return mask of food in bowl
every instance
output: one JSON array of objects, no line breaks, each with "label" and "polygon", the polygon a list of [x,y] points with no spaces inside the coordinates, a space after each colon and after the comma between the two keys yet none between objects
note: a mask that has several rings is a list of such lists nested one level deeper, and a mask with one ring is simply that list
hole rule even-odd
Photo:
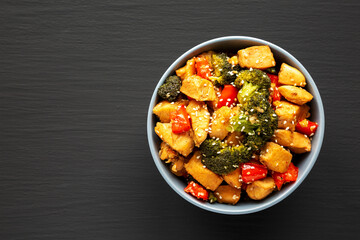
[{"label": "food in bowl", "polygon": [[281,191],[282,186],[297,179],[298,169],[293,162],[293,156],[311,151],[311,137],[316,133],[317,123],[309,121],[310,108],[307,104],[314,97],[305,89],[306,81],[304,75],[297,69],[285,63],[277,65],[269,46],[263,45],[241,49],[236,53],[207,51],[187,60],[186,65],[176,70],[174,75],[168,77],[158,90],[158,94],[161,100],[153,107],[153,112],[158,118],[155,128],[155,132],[161,140],[159,156],[168,165],[171,172],[187,181],[184,191],[203,201],[236,204],[242,199],[260,200],[265,198],[275,191]]}]

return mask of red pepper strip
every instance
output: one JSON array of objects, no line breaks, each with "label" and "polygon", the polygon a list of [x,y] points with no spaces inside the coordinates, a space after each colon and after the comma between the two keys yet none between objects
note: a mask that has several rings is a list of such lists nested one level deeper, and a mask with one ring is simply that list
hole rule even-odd
[{"label": "red pepper strip", "polygon": [[318,127],[318,124],[316,122],[312,122],[306,119],[302,119],[304,120],[299,121],[296,126],[295,129],[299,132],[305,134],[309,136],[313,136],[315,133]]},{"label": "red pepper strip", "polygon": [[272,101],[272,102],[281,100],[281,96],[279,91],[277,87],[274,87],[271,95]]},{"label": "red pepper strip", "polygon": [[267,73],[267,74],[271,81],[271,83],[275,83],[276,87],[280,86],[279,85],[278,80],[278,76],[276,75]]},{"label": "red pepper strip", "polygon": [[211,75],[211,68],[209,63],[206,57],[202,56],[199,56],[195,58],[195,66],[197,75],[208,80]]},{"label": "red pepper strip", "polygon": [[260,179],[265,178],[268,172],[267,168],[264,165],[255,163],[247,162],[249,163],[243,163],[241,167],[242,179],[244,183],[249,183]]},{"label": "red pepper strip", "polygon": [[267,74],[270,79],[272,84],[271,83],[272,87],[272,91],[271,96],[272,102],[281,100],[281,96],[279,90],[278,92],[278,88],[280,84],[278,82],[278,76],[276,75],[267,73]]},{"label": "red pepper strip", "polygon": [[298,174],[298,167],[297,167],[292,163],[290,163],[290,164],[287,171],[284,173],[273,172],[272,175],[273,178],[278,189],[279,190],[280,190],[283,184],[287,182],[293,182],[297,180]]},{"label": "red pepper strip", "polygon": [[232,85],[224,85],[224,87],[221,93],[221,95],[218,102],[217,107],[220,108],[223,106],[232,106],[237,100],[238,89]]},{"label": "red pepper strip", "polygon": [[195,197],[199,199],[206,200],[204,201],[208,200],[209,195],[206,189],[202,186],[198,184],[193,181],[191,181],[184,190],[187,193],[189,193]]},{"label": "red pepper strip", "polygon": [[188,114],[184,105],[180,105],[178,109],[170,114],[170,118],[172,125],[172,132],[177,134],[185,132],[190,130],[191,128],[190,116]]}]

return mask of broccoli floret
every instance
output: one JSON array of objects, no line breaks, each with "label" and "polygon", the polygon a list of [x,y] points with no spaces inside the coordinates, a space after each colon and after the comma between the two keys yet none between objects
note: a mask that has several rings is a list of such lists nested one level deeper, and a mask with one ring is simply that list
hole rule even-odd
[{"label": "broccoli floret", "polygon": [[244,111],[246,111],[252,114],[253,113],[263,113],[267,111],[270,106],[268,99],[269,92],[264,90],[260,90],[262,91],[257,91],[252,94],[247,101],[243,102],[243,107]]},{"label": "broccoli floret", "polygon": [[264,90],[268,92],[271,84],[271,81],[267,74],[260,70],[256,69],[251,69],[253,70],[243,70],[239,72],[236,79],[234,83],[236,87],[241,88],[237,96],[240,103],[244,103],[248,99],[256,92],[259,92],[264,93]]},{"label": "broccoli floret", "polygon": [[210,191],[209,194],[209,198],[208,199],[210,203],[214,203],[217,202],[217,199],[213,192]]},{"label": "broccoli floret", "polygon": [[252,149],[248,149],[245,145],[241,145],[233,147],[232,148],[235,154],[236,154],[240,162],[241,163],[248,162],[250,159],[252,155],[252,151],[249,151]]},{"label": "broccoli floret", "polygon": [[265,70],[265,71],[271,74],[277,74],[277,69],[275,67],[271,67],[266,69]]},{"label": "broccoli floret", "polygon": [[272,136],[277,128],[278,124],[278,117],[275,112],[270,106],[264,113],[258,115],[259,122],[261,123],[258,128],[257,131],[260,132],[263,137],[267,140],[269,140]]},{"label": "broccoli floret", "polygon": [[213,70],[214,76],[208,78],[213,81],[215,85],[219,86],[220,85],[224,85],[232,83],[236,78],[236,71],[233,71],[232,66],[228,61],[228,56],[224,53],[213,53],[211,59],[211,63]]},{"label": "broccoli floret", "polygon": [[272,136],[277,128],[278,122],[278,118],[274,111],[269,104],[266,108],[267,110],[261,113],[257,112],[251,115],[247,112],[242,111],[238,114],[230,119],[230,125],[228,129],[230,131],[237,131],[245,133],[245,137],[244,144],[246,147],[250,147],[250,150],[256,151],[264,145]]},{"label": "broccoli floret", "polygon": [[176,99],[180,93],[181,84],[182,84],[181,80],[178,76],[172,75],[174,76],[170,76],[165,80],[164,84],[161,85],[158,90],[158,95],[162,98],[171,102],[176,100]]},{"label": "broccoli floret", "polygon": [[253,115],[251,115],[251,116],[242,111],[241,112],[230,119],[230,124],[228,128],[228,131],[232,132],[235,131],[242,132],[246,134],[255,134],[255,131],[258,127],[257,123],[256,125],[257,120],[255,116]]},{"label": "broccoli floret", "polygon": [[[229,173],[239,167],[240,163],[249,161],[251,155],[245,146],[241,145],[234,147],[228,146],[224,143],[219,140],[207,139],[202,144],[200,147],[202,154],[202,163],[209,169],[215,173],[220,174],[225,174]],[[211,149],[213,146],[214,150]]]},{"label": "broccoli floret", "polygon": [[244,143],[247,148],[248,146],[249,151],[256,151],[260,149],[265,144],[267,140],[261,135],[255,134],[253,135],[249,135],[245,138],[245,142]]},{"label": "broccoli floret", "polygon": [[231,118],[230,122],[229,131],[236,131],[243,132],[245,135],[244,146],[251,152],[258,150],[271,138],[278,124],[278,118],[271,106],[268,100],[269,96],[269,90],[271,82],[268,76],[263,71],[255,69],[255,70],[242,70],[235,81],[235,85],[241,88],[238,94],[238,99],[241,104],[239,113],[235,116]]},{"label": "broccoli floret", "polygon": [[227,145],[219,140],[211,139],[207,139],[201,144],[200,149],[201,152],[204,157],[213,156],[218,155],[216,154],[227,146]]},{"label": "broccoli floret", "polygon": [[235,71],[237,73],[241,71],[242,70],[244,69],[239,66],[241,65],[236,65],[232,67],[233,71]]}]

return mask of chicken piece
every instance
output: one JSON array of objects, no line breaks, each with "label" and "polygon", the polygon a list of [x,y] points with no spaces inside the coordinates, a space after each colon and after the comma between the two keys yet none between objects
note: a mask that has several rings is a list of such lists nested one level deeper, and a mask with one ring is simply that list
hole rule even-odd
[{"label": "chicken piece", "polygon": [[291,151],[298,154],[308,152],[312,151],[311,150],[311,142],[309,138],[305,135],[298,132],[293,132],[293,145],[288,147]]},{"label": "chicken piece", "polygon": [[278,89],[281,95],[285,97],[285,99],[293,103],[300,105],[302,105],[312,100],[313,98],[312,94],[309,93],[309,92],[302,88],[293,86],[279,86]]},{"label": "chicken piece", "polygon": [[172,163],[170,168],[171,172],[177,176],[186,176],[187,174],[185,167],[185,158],[181,156],[177,157],[179,158],[174,159]]},{"label": "chicken piece", "polygon": [[275,142],[285,147],[288,147],[292,152],[297,153],[303,153],[311,151],[311,142],[309,138],[305,135],[297,132],[293,132],[286,130],[281,129],[277,129],[274,134],[276,136],[271,139]]},{"label": "chicken piece", "polygon": [[233,132],[228,134],[226,138],[225,139],[225,143],[226,143],[230,146],[236,146],[242,144],[243,138],[244,140],[244,136],[241,132],[235,131]]},{"label": "chicken piece", "polygon": [[211,138],[218,138],[222,140],[227,136],[229,131],[227,129],[230,123],[229,122],[230,118],[234,115],[233,111],[230,107],[224,106],[214,112],[212,116],[212,119],[210,125],[211,130],[210,130],[209,134]]},{"label": "chicken piece", "polygon": [[239,61],[238,63],[238,56],[236,55],[234,56],[233,56],[230,58],[229,58],[228,62],[232,65],[234,65],[232,66],[238,65]]},{"label": "chicken piece", "polygon": [[164,123],[169,123],[170,121],[170,113],[173,112],[181,105],[187,106],[189,101],[183,99],[176,102],[170,102],[165,100],[158,103],[153,109],[153,113],[158,116],[161,122]]},{"label": "chicken piece", "polygon": [[173,159],[177,159],[179,157],[179,153],[171,148],[166,142],[162,142],[160,145],[159,156],[161,160],[168,160],[167,163],[172,161]]},{"label": "chicken piece", "polygon": [[193,177],[202,185],[206,188],[212,191],[216,190],[223,180],[220,176],[214,173],[208,169],[202,164],[201,159],[201,155],[200,151],[196,151],[189,161],[185,164],[185,168],[188,173]]},{"label": "chicken piece", "polygon": [[193,137],[195,144],[198,148],[201,144],[207,137],[208,132],[209,128],[210,118],[210,114],[207,108],[207,106],[205,102],[200,102],[195,100],[191,100],[189,103],[188,107],[186,109],[187,113],[190,115],[191,119],[192,126],[193,132],[194,132]]},{"label": "chicken piece", "polygon": [[274,190],[276,185],[274,179],[271,177],[266,177],[266,178],[259,180],[257,180],[253,182],[247,186],[246,191],[249,197],[254,200],[259,200],[263,199],[269,195]]},{"label": "chicken piece", "polygon": [[292,159],[292,154],[278,144],[271,142],[267,142],[260,152],[260,162],[263,164],[270,170],[282,173],[286,172],[289,166]]},{"label": "chicken piece", "polygon": [[234,205],[239,201],[241,194],[241,190],[239,189],[233,188],[232,186],[226,185],[221,185],[216,189],[214,193],[219,203],[225,203]]},{"label": "chicken piece", "polygon": [[304,75],[297,69],[285,63],[282,63],[278,76],[278,80],[279,84],[290,85],[299,86],[304,87],[306,84],[306,80]]},{"label": "chicken piece", "polygon": [[237,189],[240,189],[242,184],[241,175],[241,169],[240,167],[225,175],[222,175],[223,178],[225,182],[229,184],[231,186]]},{"label": "chicken piece", "polygon": [[195,58],[191,58],[193,59],[188,60],[185,66],[176,70],[176,75],[182,80],[183,80],[188,77],[196,74],[195,62]]},{"label": "chicken piece", "polygon": [[221,97],[221,92],[219,88],[218,87],[214,87],[215,93],[215,100],[211,101],[208,101],[207,103],[210,108],[214,111],[218,110],[217,105],[219,101],[220,95]]},{"label": "chicken piece", "polygon": [[239,63],[242,68],[249,68],[264,69],[272,67],[274,67],[276,64],[275,60],[271,51],[270,47],[266,45],[267,46],[255,46],[244,49],[238,51],[238,58]]},{"label": "chicken piece", "polygon": [[187,156],[191,153],[194,147],[194,142],[192,136],[192,131],[188,131],[180,134],[176,134],[172,132],[172,128],[171,123],[163,123],[157,122],[156,126],[155,127],[155,133],[165,142],[170,145],[170,147],[186,157]]},{"label": "chicken piece", "polygon": [[190,97],[198,101],[212,101],[216,99],[216,94],[212,82],[195,75],[192,76],[188,77],[187,77],[183,80],[182,85],[180,89],[181,92]]},{"label": "chicken piece", "polygon": [[299,120],[301,120],[309,117],[310,113],[309,112],[309,106],[305,105],[298,106],[298,105],[290,103],[286,101],[276,101],[272,104],[276,107],[275,112],[278,116],[278,128],[282,128],[288,130],[294,131],[295,127]]}]

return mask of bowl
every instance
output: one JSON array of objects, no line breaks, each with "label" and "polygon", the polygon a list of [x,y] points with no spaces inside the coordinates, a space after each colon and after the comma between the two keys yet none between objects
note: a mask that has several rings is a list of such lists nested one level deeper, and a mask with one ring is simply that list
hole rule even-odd
[{"label": "bowl", "polygon": [[[236,215],[254,213],[268,208],[278,203],[283,200],[299,187],[311,170],[317,159],[320,152],[323,140],[325,128],[325,119],[323,106],[321,97],[314,81],[311,76],[302,64],[293,56],[288,52],[280,47],[270,42],[256,38],[244,36],[228,36],[214,39],[204,42],[192,48],[175,60],[162,76],[157,85],[153,93],[149,106],[147,120],[147,133],[150,150],[154,161],[160,173],[170,187],[184,199],[196,206],[206,210],[222,214],[227,214]],[[155,115],[153,115],[152,110],[155,105],[158,101],[157,90],[168,76],[175,74],[175,70],[185,65],[187,60],[203,52],[211,50],[220,51],[229,51],[236,52],[237,50],[256,45],[268,45],[271,49],[274,55],[277,64],[284,62],[296,68],[302,72],[306,78],[307,82],[306,88],[314,97],[310,104],[311,110],[311,120],[316,121],[319,125],[316,133],[312,139],[312,148],[311,152],[298,155],[295,165],[299,168],[299,172],[297,181],[286,185],[279,191],[273,193],[261,201],[240,201],[235,205],[231,205],[216,203],[212,204],[199,200],[184,192],[185,185],[185,181],[171,173],[169,169],[159,157],[159,148],[161,141],[154,131],[154,128],[157,120]]]}]

